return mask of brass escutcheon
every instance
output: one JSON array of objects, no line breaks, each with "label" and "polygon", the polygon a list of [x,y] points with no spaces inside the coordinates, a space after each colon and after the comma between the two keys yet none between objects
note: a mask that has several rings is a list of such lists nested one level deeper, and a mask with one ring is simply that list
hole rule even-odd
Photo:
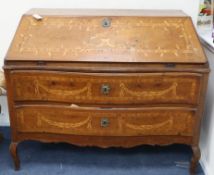
[{"label": "brass escutcheon", "polygon": [[104,117],[106,118],[102,118],[101,121],[101,127],[108,127],[110,123],[108,118]]},{"label": "brass escutcheon", "polygon": [[106,28],[111,26],[111,20],[108,18],[104,18],[102,21],[102,25],[105,29]]},{"label": "brass escutcheon", "polygon": [[101,93],[105,95],[108,95],[110,93],[110,89],[111,89],[109,85],[107,84],[103,84],[101,87]]}]

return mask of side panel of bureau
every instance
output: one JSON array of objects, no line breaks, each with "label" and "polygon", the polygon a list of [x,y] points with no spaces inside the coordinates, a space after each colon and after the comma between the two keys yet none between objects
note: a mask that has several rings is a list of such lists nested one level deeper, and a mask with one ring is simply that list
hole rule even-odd
[{"label": "side panel of bureau", "polygon": [[198,103],[199,97],[201,74],[195,73],[137,73],[139,74],[131,73],[129,74],[125,73],[121,74],[101,73],[97,74],[89,73],[74,73],[68,72],[46,71],[13,71],[11,75],[12,85],[13,83],[14,99],[17,101],[49,101],[77,103],[100,104],[167,104],[167,103],[174,104],[185,104],[194,105]]}]

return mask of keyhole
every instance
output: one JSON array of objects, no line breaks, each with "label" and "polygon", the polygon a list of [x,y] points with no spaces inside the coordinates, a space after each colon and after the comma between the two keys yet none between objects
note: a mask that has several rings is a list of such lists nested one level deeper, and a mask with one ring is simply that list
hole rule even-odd
[{"label": "keyhole", "polygon": [[102,118],[101,121],[101,127],[108,127],[109,126],[109,122],[108,118]]},{"label": "keyhole", "polygon": [[103,84],[101,87],[101,93],[105,95],[109,94],[111,88],[110,87],[108,84]]},{"label": "keyhole", "polygon": [[110,19],[106,18],[104,18],[102,22],[102,26],[105,27],[110,27],[111,23]]}]

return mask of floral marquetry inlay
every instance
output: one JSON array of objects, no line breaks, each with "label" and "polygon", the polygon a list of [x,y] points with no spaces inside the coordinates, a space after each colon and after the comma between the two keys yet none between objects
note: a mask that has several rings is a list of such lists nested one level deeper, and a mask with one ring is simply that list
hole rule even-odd
[{"label": "floral marquetry inlay", "polygon": [[108,27],[103,27],[102,24],[103,17],[43,17],[43,19],[39,21],[30,16],[25,16],[21,23],[11,48],[8,54],[8,59],[24,59],[33,60],[37,59],[46,60],[83,61],[107,61],[130,62],[154,62],[158,61],[163,62],[184,62],[205,61],[204,55],[196,40],[195,32],[191,26],[191,21],[189,18],[169,17],[156,17],[151,18],[147,17],[108,17],[112,24]]}]

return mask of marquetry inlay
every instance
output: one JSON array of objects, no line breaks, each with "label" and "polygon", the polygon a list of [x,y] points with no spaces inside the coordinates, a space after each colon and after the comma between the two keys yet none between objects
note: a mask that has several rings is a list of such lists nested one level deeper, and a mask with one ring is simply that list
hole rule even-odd
[{"label": "marquetry inlay", "polygon": [[[131,114],[128,110],[126,112],[114,111],[105,111],[83,110],[85,109],[79,110],[77,106],[75,109],[71,108],[62,109],[64,108],[54,109],[51,113],[47,113],[47,109],[39,109],[35,108],[31,110],[27,108],[17,110],[17,118],[19,122],[19,131],[37,131],[52,132],[52,130],[57,131],[61,133],[68,134],[77,133],[77,132],[88,135],[100,134],[111,135],[113,130],[115,135],[131,135],[137,133],[142,135],[147,134],[160,134],[159,131],[163,134],[172,133],[184,133],[187,135],[192,135],[192,130],[187,127],[193,125],[193,113],[176,110],[168,111],[164,110],[134,111],[133,110]],[[104,115],[110,122],[106,128],[102,128],[100,123]],[[26,125],[27,122],[30,125]],[[30,126],[32,122],[33,126]]]},{"label": "marquetry inlay", "polygon": [[[66,101],[73,101],[74,104],[77,101],[81,101],[85,102],[93,100],[99,101],[102,100],[118,101],[127,100],[127,103],[139,102],[143,101],[147,102],[153,100],[165,101],[168,100],[172,102],[181,101],[189,101],[192,103],[196,103],[198,98],[197,94],[198,88],[197,88],[199,77],[194,77],[190,75],[175,76],[174,74],[170,74],[163,78],[158,78],[160,74],[152,74],[132,76],[106,76],[80,75],[76,78],[74,75],[58,76],[49,77],[48,75],[40,73],[37,75],[31,75],[30,73],[20,77],[18,73],[14,78],[15,87],[15,94],[16,98],[22,100],[45,99],[48,97],[49,100],[57,100],[62,99]],[[101,86],[106,83],[111,87],[110,92],[106,95],[101,94]],[[184,92],[184,87],[186,89]]]},{"label": "marquetry inlay", "polygon": [[4,68],[7,87],[8,106],[10,113],[11,139],[10,150],[16,170],[20,168],[17,147],[22,141],[33,140],[44,142],[64,142],[81,146],[94,146],[103,148],[116,147],[129,148],[145,144],[153,145],[185,144],[192,147],[193,153],[190,166],[190,174],[194,175],[200,156],[199,142],[200,130],[200,124],[202,120],[209,72],[209,64],[193,25],[191,18],[179,10],[124,10],[48,9],[33,9],[23,15],[17,30],[4,61]]},{"label": "marquetry inlay", "polygon": [[10,52],[8,56],[14,59],[19,58],[54,60],[58,58],[66,60],[76,60],[80,61],[81,59],[88,60],[96,59],[102,61],[109,61],[115,59],[121,62],[121,58],[130,59],[129,61],[138,61],[143,62],[163,60],[168,61],[174,61],[178,58],[180,62],[193,61],[203,54],[201,49],[192,41],[196,39],[194,33],[188,29],[190,22],[187,18],[161,18],[150,18],[128,17],[124,18],[116,17],[111,17],[111,26],[108,28],[103,28],[101,24],[103,17],[83,18],[50,17],[45,17],[40,21],[35,20],[32,16],[26,16],[21,24]]}]

